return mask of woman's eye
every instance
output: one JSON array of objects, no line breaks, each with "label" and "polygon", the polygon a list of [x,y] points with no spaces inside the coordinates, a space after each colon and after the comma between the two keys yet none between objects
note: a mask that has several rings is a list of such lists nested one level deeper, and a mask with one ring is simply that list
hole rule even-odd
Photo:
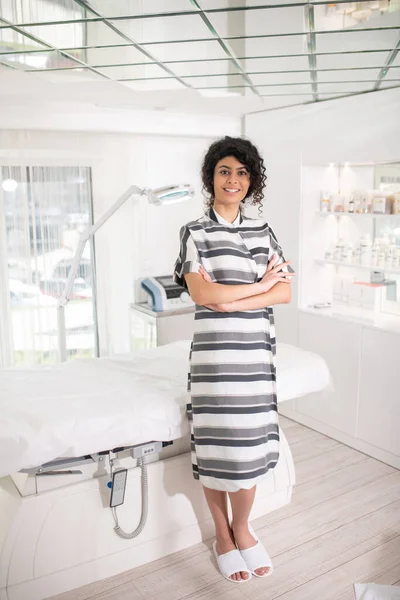
[{"label": "woman's eye", "polygon": [[225,175],[228,174],[228,171],[224,170],[221,170],[220,173],[221,175]]},{"label": "woman's eye", "polygon": [[248,172],[246,171],[241,171],[240,170],[239,175],[244,176],[248,175]]}]

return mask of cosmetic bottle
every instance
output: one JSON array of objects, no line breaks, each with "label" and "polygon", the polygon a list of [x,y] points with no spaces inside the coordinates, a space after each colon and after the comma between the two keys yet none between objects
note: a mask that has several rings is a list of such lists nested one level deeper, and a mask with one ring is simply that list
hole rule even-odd
[{"label": "cosmetic bottle", "polygon": [[354,252],[353,261],[356,264],[360,264],[361,260],[361,247],[359,243],[355,248]]},{"label": "cosmetic bottle", "polygon": [[334,260],[337,261],[342,261],[343,257],[343,250],[345,246],[345,243],[343,238],[339,238],[335,248],[334,255]]},{"label": "cosmetic bottle", "polygon": [[388,268],[393,268],[396,261],[397,252],[396,239],[394,235],[391,239],[389,246],[387,248],[386,255],[386,259],[385,266]]},{"label": "cosmetic bottle", "polygon": [[352,243],[348,242],[350,243],[345,244],[342,251],[342,260],[344,263],[351,264],[353,261],[353,256],[354,252]]},{"label": "cosmetic bottle", "polygon": [[377,262],[377,266],[381,268],[384,268],[386,264],[386,246],[383,244],[381,244],[378,254]]},{"label": "cosmetic bottle", "polygon": [[366,234],[361,237],[360,242],[360,260],[361,264],[367,266],[371,264],[372,256],[371,258],[372,250],[372,246],[371,239],[369,234]]},{"label": "cosmetic bottle", "polygon": [[321,192],[320,197],[320,211],[323,212],[329,212],[331,209],[331,194],[328,192]]},{"label": "cosmetic bottle", "polygon": [[371,252],[371,265],[373,266],[377,266],[378,262],[378,257],[380,249],[380,242],[379,238],[375,238]]}]

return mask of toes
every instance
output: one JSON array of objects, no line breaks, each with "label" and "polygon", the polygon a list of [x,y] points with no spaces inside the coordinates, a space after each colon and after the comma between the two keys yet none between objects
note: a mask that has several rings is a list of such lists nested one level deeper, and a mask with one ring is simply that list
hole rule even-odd
[{"label": "toes", "polygon": [[262,568],[256,569],[255,572],[258,575],[262,576],[266,575],[269,571],[269,569],[268,567],[264,567]]},{"label": "toes", "polygon": [[[247,573],[243,573],[237,572],[239,573],[235,573],[229,577],[234,581],[240,581],[242,579],[248,578],[248,574]],[[247,577],[243,577],[243,575],[247,575]]]},{"label": "toes", "polygon": [[245,572],[241,572],[241,577],[243,580],[247,580],[249,578],[249,574],[246,570]]}]

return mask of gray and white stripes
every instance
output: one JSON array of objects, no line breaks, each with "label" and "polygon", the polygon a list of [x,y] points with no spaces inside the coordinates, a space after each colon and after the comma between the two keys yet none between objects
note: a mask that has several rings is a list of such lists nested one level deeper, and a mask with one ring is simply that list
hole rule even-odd
[{"label": "gray and white stripes", "polygon": [[[272,308],[230,313],[218,312],[196,305],[194,336],[190,354],[190,370],[188,378],[188,388],[191,397],[187,407],[188,416],[191,424],[193,474],[207,487],[231,492],[252,487],[277,464],[279,453],[279,430],[277,416],[275,361],[275,335]],[[174,273],[175,281],[185,286],[184,275],[198,270],[201,264],[215,282],[231,285],[253,283],[264,275],[269,257],[274,251],[279,257],[279,262],[283,262],[282,251],[268,223],[241,217],[232,224],[224,220],[211,209],[209,214],[183,227],[181,231],[181,247]]]}]

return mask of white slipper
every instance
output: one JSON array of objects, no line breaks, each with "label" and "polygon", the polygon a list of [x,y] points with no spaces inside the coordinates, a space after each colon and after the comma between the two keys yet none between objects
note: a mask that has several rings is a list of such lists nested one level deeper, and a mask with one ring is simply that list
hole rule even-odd
[{"label": "white slipper", "polygon": [[[238,549],[230,551],[219,556],[216,550],[216,539],[213,544],[213,549],[219,569],[224,578],[234,583],[245,583],[251,579],[251,573]],[[245,570],[249,575],[248,579],[242,579],[238,580],[230,579],[232,575],[238,572],[244,572]]]},{"label": "white slipper", "polygon": [[[273,571],[273,567],[271,559],[268,553],[256,534],[250,524],[248,524],[249,531],[257,541],[256,545],[250,548],[240,551],[241,554],[247,566],[247,568],[254,576],[262,578],[271,575]],[[256,574],[255,570],[264,567],[269,568],[268,572],[263,575]]]}]

